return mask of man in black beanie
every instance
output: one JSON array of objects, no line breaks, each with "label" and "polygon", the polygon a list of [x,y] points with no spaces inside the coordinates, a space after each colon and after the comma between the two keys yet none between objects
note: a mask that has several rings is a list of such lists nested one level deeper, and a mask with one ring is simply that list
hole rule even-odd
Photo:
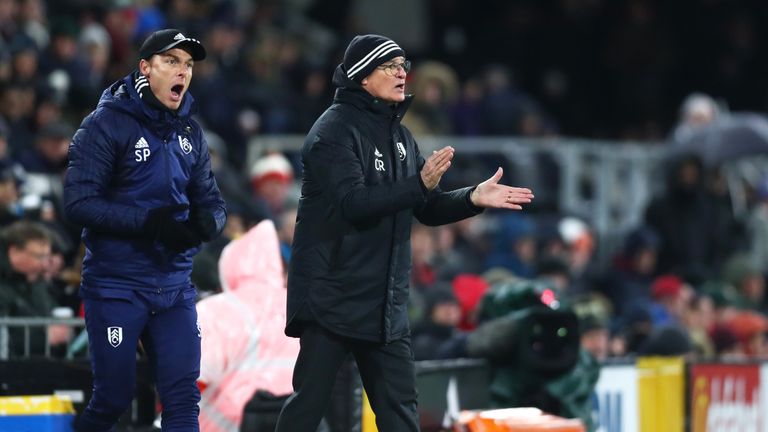
[{"label": "man in black beanie", "polygon": [[293,375],[294,392],[283,407],[277,427],[277,432],[305,432],[315,430],[329,402],[337,371],[350,352],[354,356],[380,432],[419,431],[416,403],[415,372],[407,313],[410,267],[410,234],[412,217],[427,225],[446,224],[479,214],[486,207],[519,210],[534,197],[529,189],[500,185],[501,169],[481,184],[452,191],[442,191],[437,185],[451,163],[455,149],[445,146],[424,160],[410,132],[400,122],[413,98],[405,92],[406,76],[411,66],[401,46],[382,35],[357,35],[347,47],[342,64],[337,67],[332,81],[337,88],[333,103],[313,125],[302,148],[303,180],[288,277],[288,304],[286,334],[300,338],[301,348]]}]

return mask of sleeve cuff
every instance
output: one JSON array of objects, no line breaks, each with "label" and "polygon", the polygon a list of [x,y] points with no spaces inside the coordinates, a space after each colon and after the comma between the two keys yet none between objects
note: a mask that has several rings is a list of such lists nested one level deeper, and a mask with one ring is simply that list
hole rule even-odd
[{"label": "sleeve cuff", "polygon": [[471,195],[477,187],[477,185],[474,186],[469,188],[465,198],[467,205],[470,209],[476,213],[480,213],[484,211],[484,208],[474,205],[471,200]]}]

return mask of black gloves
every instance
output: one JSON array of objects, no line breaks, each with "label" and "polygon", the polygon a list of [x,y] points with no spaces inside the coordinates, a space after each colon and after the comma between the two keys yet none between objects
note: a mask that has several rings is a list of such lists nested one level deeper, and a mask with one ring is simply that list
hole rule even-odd
[{"label": "black gloves", "polygon": [[194,230],[200,235],[203,241],[212,241],[218,234],[218,230],[215,218],[212,213],[206,210],[193,206],[191,210],[189,222]]},{"label": "black gloves", "polygon": [[151,209],[148,211],[147,218],[144,225],[144,232],[151,238],[158,241],[162,244],[170,251],[174,253],[180,253],[189,249],[200,245],[202,241],[202,236],[189,226],[189,222],[180,222],[174,219],[174,214],[188,208],[188,204],[177,204]]}]

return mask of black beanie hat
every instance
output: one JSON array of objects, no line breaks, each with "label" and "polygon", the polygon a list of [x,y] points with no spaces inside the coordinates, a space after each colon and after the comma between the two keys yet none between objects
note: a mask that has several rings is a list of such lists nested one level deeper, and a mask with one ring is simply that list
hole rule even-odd
[{"label": "black beanie hat", "polygon": [[348,77],[359,83],[371,73],[377,67],[387,61],[400,56],[405,56],[405,51],[393,41],[383,36],[372,34],[358,35],[349,44],[344,54],[343,65]]}]

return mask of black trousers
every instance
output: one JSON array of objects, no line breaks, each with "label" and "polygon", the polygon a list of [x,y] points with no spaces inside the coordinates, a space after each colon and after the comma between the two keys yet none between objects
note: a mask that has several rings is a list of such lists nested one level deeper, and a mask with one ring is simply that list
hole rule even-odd
[{"label": "black trousers", "polygon": [[376,417],[376,424],[380,432],[418,432],[417,393],[415,383],[415,369],[410,337],[406,337],[385,345],[365,342],[338,336],[316,325],[309,325],[302,334],[300,340],[300,352],[294,369],[293,380],[294,393],[290,396],[283,407],[277,425],[276,432],[303,432],[316,430],[320,421],[328,406],[337,373],[348,353],[352,353],[357,363],[363,384]]}]

